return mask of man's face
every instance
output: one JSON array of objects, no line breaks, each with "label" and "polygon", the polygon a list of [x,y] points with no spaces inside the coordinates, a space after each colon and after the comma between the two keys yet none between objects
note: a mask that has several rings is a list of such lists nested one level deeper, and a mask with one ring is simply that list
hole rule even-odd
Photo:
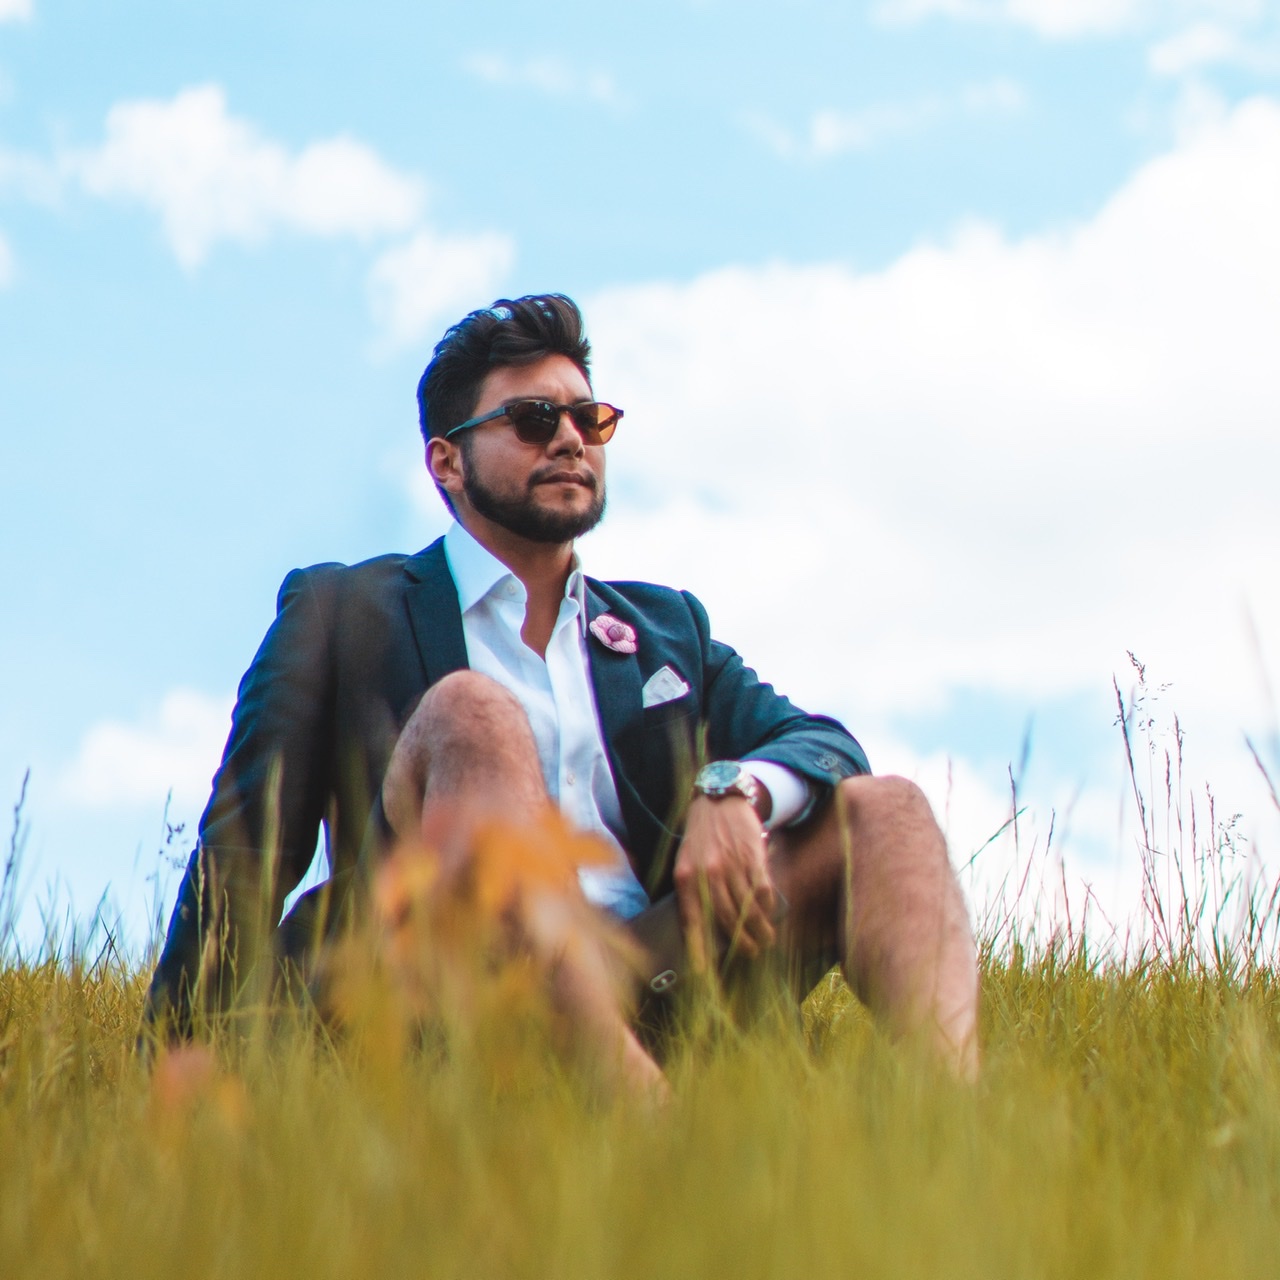
[{"label": "man's face", "polygon": [[[464,524],[467,507],[483,520],[527,540],[542,543],[567,543],[596,526],[605,507],[604,446],[587,446],[567,415],[562,413],[556,435],[544,445],[521,442],[508,420],[501,417],[467,430],[458,439],[462,494],[453,496]],[[472,416],[479,416],[515,399],[536,398],[563,405],[593,399],[591,388],[581,371],[565,356],[551,355],[529,365],[501,367],[491,372],[483,382]]]}]

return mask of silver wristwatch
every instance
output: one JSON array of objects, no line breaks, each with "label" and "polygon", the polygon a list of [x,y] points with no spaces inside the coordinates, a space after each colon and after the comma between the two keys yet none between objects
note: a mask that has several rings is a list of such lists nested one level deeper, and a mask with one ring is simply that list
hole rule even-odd
[{"label": "silver wristwatch", "polygon": [[732,796],[743,796],[756,808],[760,793],[760,783],[740,762],[731,760],[709,762],[698,773],[694,782],[694,793],[716,799]]}]

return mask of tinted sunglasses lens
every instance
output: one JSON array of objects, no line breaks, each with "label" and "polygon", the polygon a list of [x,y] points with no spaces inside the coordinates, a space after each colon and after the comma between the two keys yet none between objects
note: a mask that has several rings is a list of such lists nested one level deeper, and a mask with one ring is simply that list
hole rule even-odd
[{"label": "tinted sunglasses lens", "polygon": [[612,405],[595,402],[576,404],[570,408],[570,414],[585,443],[592,444],[602,444],[608,441],[615,431],[619,413]]},{"label": "tinted sunglasses lens", "polygon": [[554,437],[558,429],[561,412],[567,410],[586,444],[594,445],[606,443],[614,433],[621,411],[610,405],[596,402],[586,402],[562,407],[543,400],[515,401],[507,407],[506,415],[512,424],[519,439],[527,443],[546,444]]},{"label": "tinted sunglasses lens", "polygon": [[555,436],[559,422],[559,409],[548,401],[529,400],[512,403],[507,409],[507,415],[520,439],[526,443],[545,444]]}]

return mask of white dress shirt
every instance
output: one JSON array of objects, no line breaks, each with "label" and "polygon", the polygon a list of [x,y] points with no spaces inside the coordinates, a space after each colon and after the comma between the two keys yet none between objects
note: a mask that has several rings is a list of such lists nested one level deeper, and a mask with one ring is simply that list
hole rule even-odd
[{"label": "white dress shirt", "polygon": [[[588,661],[585,581],[576,554],[544,660],[522,641],[528,593],[521,581],[455,521],[445,535],[444,550],[459,597],[469,667],[501,683],[518,699],[531,725],[547,793],[571,823],[604,839],[615,851],[615,865],[579,868],[579,878],[586,898],[626,919],[648,906],[649,899],[622,850],[625,828],[598,717]],[[767,828],[784,825],[808,806],[809,784],[790,770],[768,761],[743,761],[770,792],[772,810]]]}]

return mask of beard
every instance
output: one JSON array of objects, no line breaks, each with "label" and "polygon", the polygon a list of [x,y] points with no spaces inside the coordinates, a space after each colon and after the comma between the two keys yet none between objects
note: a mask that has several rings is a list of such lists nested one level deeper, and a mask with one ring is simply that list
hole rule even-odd
[{"label": "beard", "polygon": [[592,475],[592,501],[584,511],[559,511],[537,505],[534,499],[537,477],[531,477],[523,497],[510,497],[496,493],[481,481],[473,466],[467,465],[464,470],[463,483],[467,500],[476,512],[508,531],[533,542],[549,544],[569,543],[594,528],[603,517],[606,501],[604,486]]}]

